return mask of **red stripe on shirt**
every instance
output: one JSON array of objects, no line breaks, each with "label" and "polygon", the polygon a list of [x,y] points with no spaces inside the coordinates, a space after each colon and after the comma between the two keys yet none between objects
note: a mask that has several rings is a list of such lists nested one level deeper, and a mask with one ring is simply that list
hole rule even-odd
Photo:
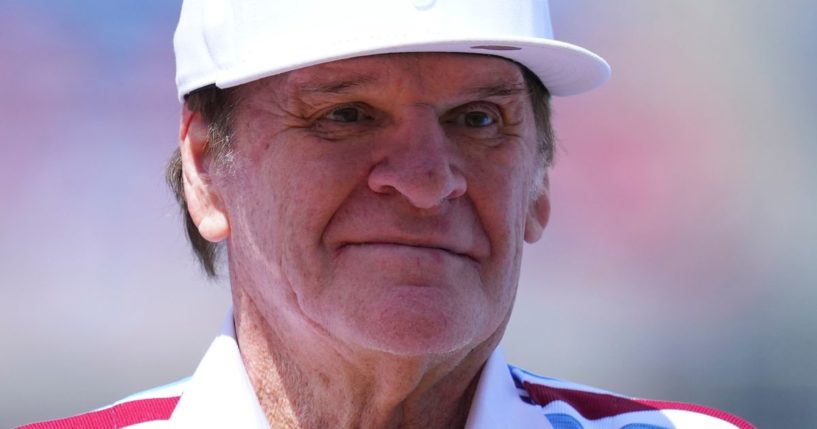
[{"label": "red stripe on shirt", "polygon": [[17,429],[117,429],[145,422],[157,420],[168,420],[179,401],[179,397],[168,397],[166,398],[155,398],[131,401],[122,403],[100,410],[87,413],[72,417],[21,426]]},{"label": "red stripe on shirt", "polygon": [[524,381],[523,386],[527,391],[532,402],[541,406],[545,406],[554,401],[562,401],[567,403],[587,419],[592,420],[619,415],[630,412],[670,409],[689,411],[711,416],[728,422],[742,429],[756,429],[753,425],[738,417],[720,410],[693,404],[674,402],[634,399],[614,395],[576,390],[555,388]]}]

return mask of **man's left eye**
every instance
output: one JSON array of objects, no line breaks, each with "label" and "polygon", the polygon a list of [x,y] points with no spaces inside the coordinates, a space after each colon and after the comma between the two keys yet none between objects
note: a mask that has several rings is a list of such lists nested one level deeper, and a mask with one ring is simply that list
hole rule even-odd
[{"label": "man's left eye", "polygon": [[480,111],[469,111],[464,113],[463,113],[457,118],[457,122],[461,125],[468,127],[475,128],[487,127],[493,125],[497,122],[495,118],[486,112]]},{"label": "man's left eye", "polygon": [[331,110],[325,117],[327,119],[338,122],[348,123],[357,122],[361,120],[366,119],[367,115],[359,108],[355,106],[345,106]]}]

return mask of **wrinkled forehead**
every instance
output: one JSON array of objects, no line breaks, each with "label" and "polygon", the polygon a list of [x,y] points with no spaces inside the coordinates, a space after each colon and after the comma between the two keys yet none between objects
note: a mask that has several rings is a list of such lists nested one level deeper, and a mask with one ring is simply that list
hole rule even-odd
[{"label": "wrinkled forehead", "polygon": [[484,97],[521,94],[528,92],[522,66],[510,60],[489,55],[450,53],[398,53],[367,56],[340,60],[302,68],[258,80],[245,85],[253,91],[271,91],[291,97],[308,97],[315,94],[341,94],[365,91],[374,91],[398,88],[431,94]]}]

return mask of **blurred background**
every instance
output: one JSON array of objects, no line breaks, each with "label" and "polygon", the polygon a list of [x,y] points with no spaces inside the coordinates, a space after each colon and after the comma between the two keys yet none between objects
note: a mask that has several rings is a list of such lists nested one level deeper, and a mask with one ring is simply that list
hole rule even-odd
[{"label": "blurred background", "polygon": [[[809,0],[761,1],[552,0],[551,5],[557,36],[600,53],[614,66],[613,79],[599,91],[555,102],[555,121],[561,147],[552,177],[553,217],[541,243],[527,247],[516,310],[503,345],[509,360],[539,373],[637,396],[700,403],[741,415],[762,428],[816,427],[817,415],[817,167],[817,3]],[[230,302],[226,283],[206,281],[187,248],[176,207],[163,181],[163,165],[176,144],[178,107],[175,95],[171,39],[181,1],[147,0],[90,1],[4,0],[0,23],[0,317],[0,428],[83,412],[114,401],[131,393],[190,375],[219,328]]]}]

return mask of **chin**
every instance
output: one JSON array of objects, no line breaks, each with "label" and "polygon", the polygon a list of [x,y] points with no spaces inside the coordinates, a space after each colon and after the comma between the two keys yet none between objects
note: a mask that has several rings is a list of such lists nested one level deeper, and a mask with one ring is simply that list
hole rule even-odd
[{"label": "chin", "polygon": [[373,300],[366,303],[363,308],[357,310],[345,324],[351,329],[347,334],[354,336],[353,341],[360,346],[371,350],[404,356],[441,355],[454,353],[465,348],[470,348],[481,342],[491,334],[484,332],[487,324],[484,318],[488,309],[481,311],[468,303],[458,302],[450,297],[442,296],[429,288],[410,288],[381,301]]}]

